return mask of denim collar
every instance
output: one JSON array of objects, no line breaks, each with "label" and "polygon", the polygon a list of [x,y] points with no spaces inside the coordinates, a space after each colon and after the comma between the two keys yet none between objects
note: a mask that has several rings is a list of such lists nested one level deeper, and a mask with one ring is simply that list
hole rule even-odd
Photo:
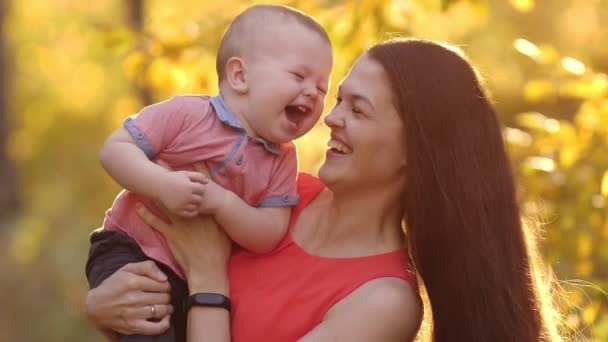
[{"label": "denim collar", "polygon": [[[244,128],[236,117],[228,108],[225,103],[221,94],[216,96],[210,97],[210,101],[215,110],[220,121],[229,126],[243,133],[247,133]],[[262,144],[268,151],[276,155],[280,155],[281,151],[278,145],[274,143],[268,141],[260,137],[255,138],[256,143]]]}]

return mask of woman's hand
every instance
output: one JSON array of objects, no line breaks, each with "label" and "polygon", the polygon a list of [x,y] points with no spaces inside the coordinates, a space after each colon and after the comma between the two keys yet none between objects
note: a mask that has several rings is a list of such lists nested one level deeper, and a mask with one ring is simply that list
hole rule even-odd
[{"label": "woman's hand", "polygon": [[173,312],[173,308],[170,304],[170,286],[166,277],[151,260],[139,263],[127,264],[105,280],[97,287],[88,292],[85,305],[88,318],[101,330],[111,330],[126,335],[136,334],[151,335],[158,335],[168,329],[170,316]]},{"label": "woman's hand", "polygon": [[[200,216],[190,219],[184,219],[170,213],[165,213],[172,223],[167,223],[154,215],[142,205],[137,206],[137,212],[144,222],[158,231],[164,236],[175,258],[185,272],[191,292],[211,291],[228,293],[227,268],[227,262],[230,255],[231,241],[211,216]],[[195,164],[195,168],[202,173],[207,173],[202,164]]]}]

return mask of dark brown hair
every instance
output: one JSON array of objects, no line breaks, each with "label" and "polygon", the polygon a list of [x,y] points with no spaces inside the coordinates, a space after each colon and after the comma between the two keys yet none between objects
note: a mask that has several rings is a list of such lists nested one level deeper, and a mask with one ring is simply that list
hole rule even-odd
[{"label": "dark brown hair", "polygon": [[390,80],[396,107],[403,116],[406,138],[406,169],[405,218],[408,241],[414,263],[426,289],[432,312],[432,341],[534,342],[550,340],[534,278],[532,260],[527,248],[525,231],[522,226],[513,177],[497,116],[471,65],[455,48],[429,41],[412,39],[399,39],[378,44],[369,50],[369,55],[383,66]]},{"label": "dark brown hair", "polygon": [[[324,28],[312,17],[291,7],[279,5],[262,4],[249,7],[235,18],[226,30],[222,38],[218,52],[216,62],[216,70],[220,83],[225,77],[225,66],[227,62],[231,57],[239,55],[240,48],[243,44],[238,38],[243,35],[251,33],[255,26],[265,24],[260,15],[271,14],[282,16],[288,19],[294,20],[301,25],[319,34],[319,36],[331,46],[331,43],[328,35]],[[281,29],[277,26],[277,30]]]}]

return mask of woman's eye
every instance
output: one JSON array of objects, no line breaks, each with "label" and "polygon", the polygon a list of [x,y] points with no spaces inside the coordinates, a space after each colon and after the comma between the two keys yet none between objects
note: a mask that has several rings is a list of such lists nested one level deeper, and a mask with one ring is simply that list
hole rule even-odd
[{"label": "woman's eye", "polygon": [[304,78],[302,74],[296,72],[292,72],[292,74],[297,78],[295,79],[301,80],[305,79]]},{"label": "woman's eye", "polygon": [[364,114],[363,113],[358,107],[353,107],[352,110],[352,112],[358,115],[360,114]]}]

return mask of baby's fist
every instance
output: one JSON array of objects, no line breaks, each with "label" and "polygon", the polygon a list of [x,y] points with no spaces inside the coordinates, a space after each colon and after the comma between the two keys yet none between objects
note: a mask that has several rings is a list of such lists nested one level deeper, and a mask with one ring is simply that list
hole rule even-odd
[{"label": "baby's fist", "polygon": [[208,181],[207,177],[197,172],[185,171],[171,171],[166,173],[163,179],[162,193],[158,197],[160,201],[170,212],[183,217],[195,217],[198,213],[198,209],[202,201],[202,196],[205,190],[205,185]]}]

